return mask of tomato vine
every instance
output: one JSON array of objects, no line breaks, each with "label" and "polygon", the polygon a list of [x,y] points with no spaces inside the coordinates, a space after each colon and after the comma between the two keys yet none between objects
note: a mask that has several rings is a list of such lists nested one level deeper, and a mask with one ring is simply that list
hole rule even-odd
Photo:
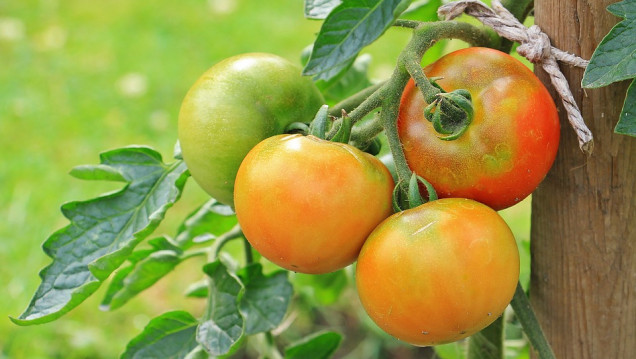
[{"label": "tomato vine", "polygon": [[[514,261],[514,238],[493,209],[473,201],[436,201],[438,195],[449,197],[414,169],[398,126],[403,100],[411,80],[427,106],[417,109],[436,131],[437,139],[460,142],[474,126],[480,104],[466,87],[453,88],[421,67],[423,58],[438,41],[458,38],[473,48],[497,48],[508,54],[513,42],[485,29],[463,21],[401,18],[409,12],[411,1],[379,0],[368,2],[308,1],[307,14],[325,21],[304,70],[327,89],[349,73],[360,50],[392,27],[411,30],[411,38],[397,58],[391,77],[344,98],[329,108],[320,106],[325,101],[315,82],[297,75],[301,69],[288,61],[270,54],[249,54],[230,58],[200,78],[184,101],[180,123],[181,146],[173,163],[165,164],[158,153],[146,147],[134,146],[101,154],[101,164],[76,168],[71,174],[82,179],[102,179],[127,183],[121,191],[91,200],[66,204],[62,210],[72,223],[48,238],[43,249],[54,261],[41,272],[42,283],[25,312],[13,321],[20,325],[39,324],[55,320],[81,303],[112,275],[102,309],[113,309],[122,305],[188,259],[208,255],[203,269],[206,278],[187,294],[209,301],[201,319],[183,311],[168,312],[152,320],[140,335],[131,342],[122,358],[134,357],[145,350],[178,348],[180,356],[229,355],[243,344],[247,336],[256,335],[261,342],[259,352],[272,358],[317,357],[316,347],[322,348],[327,358],[339,346],[340,336],[331,332],[312,335],[288,345],[283,354],[279,349],[274,331],[286,314],[294,293],[288,271],[300,271],[297,259],[309,261],[307,273],[326,273],[341,281],[347,276],[339,270],[356,260],[362,246],[382,221],[399,221],[401,214],[391,215],[391,193],[395,213],[421,207],[427,202],[451,203],[455,211],[478,208],[499,224],[493,238],[506,237],[506,255]],[[214,198],[189,215],[173,237],[166,235],[148,241],[148,249],[134,248],[157,227],[167,210],[178,200],[190,175]],[[541,358],[555,357],[519,283],[512,299],[512,307]],[[377,158],[351,147],[376,153],[379,135],[383,132],[395,165],[397,182]],[[495,153],[478,158],[495,167],[510,162],[512,145],[497,142]],[[521,24],[531,11],[533,2],[508,0],[501,3]],[[323,249],[308,253],[309,242],[299,242],[319,231],[315,225],[331,223],[318,240],[331,244],[330,251]],[[235,240],[241,240],[244,263],[225,258],[226,245]],[[543,138],[552,147],[559,145],[556,138],[539,129],[524,137]],[[260,254],[287,270],[265,271],[260,261]],[[280,224],[294,216],[312,219],[293,229]],[[410,233],[422,233],[442,215],[411,229]],[[284,147],[283,142],[295,139],[311,143]],[[341,18],[356,23],[338,32]],[[300,158],[302,145],[323,148],[304,151],[311,155]],[[484,311],[479,324],[490,322],[492,312]],[[501,337],[501,326],[492,326],[492,337]],[[464,218],[448,226],[457,228],[473,218]],[[349,12],[362,10],[369,16],[351,16]],[[287,159],[273,165],[272,154]],[[426,329],[417,329],[415,336],[430,334]],[[337,198],[348,197],[336,206],[329,207]],[[457,230],[458,244],[467,239]],[[314,159],[317,164],[308,169],[306,164]],[[512,262],[512,276],[519,277]],[[479,336],[470,345],[479,346]],[[462,329],[456,338],[469,333]],[[286,199],[288,207],[277,206]],[[288,191],[277,197],[268,195]]]},{"label": "tomato vine", "polygon": [[[348,114],[355,123],[380,107],[380,114],[356,131],[354,129],[353,142],[358,138],[369,139],[383,131],[386,135],[396,166],[399,188],[403,198],[412,198],[407,184],[414,175],[407,163],[397,128],[398,109],[403,90],[408,80],[412,78],[416,82],[416,86],[430,102],[443,90],[433,84],[426,76],[420,66],[423,55],[435,42],[442,39],[455,38],[463,40],[473,46],[497,47],[498,39],[491,37],[481,29],[468,24],[451,21],[428,23],[415,21],[397,20],[394,25],[413,29],[412,39],[399,56],[397,66],[392,75],[386,82],[370,87],[336,105],[336,109],[352,108]],[[525,294],[519,285],[512,302],[523,324],[532,337],[532,341],[542,358],[553,358],[554,356],[527,301]],[[518,2],[517,11],[522,9],[522,17],[527,16],[529,5]],[[422,202],[413,201],[413,208]],[[335,123],[331,131],[337,129],[339,124]]]}]

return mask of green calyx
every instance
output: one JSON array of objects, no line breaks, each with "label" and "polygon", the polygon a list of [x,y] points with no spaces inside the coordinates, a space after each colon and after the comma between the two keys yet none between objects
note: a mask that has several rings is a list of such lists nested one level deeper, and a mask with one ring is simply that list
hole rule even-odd
[{"label": "green calyx", "polygon": [[309,130],[309,134],[321,139],[325,139],[328,125],[328,112],[329,108],[328,105],[323,105],[316,114],[314,119],[311,123]]},{"label": "green calyx", "polygon": [[374,156],[378,155],[380,152],[382,147],[382,143],[378,137],[374,137],[368,144],[366,147],[360,149],[364,150],[363,151],[368,153]]},{"label": "green calyx", "polygon": [[347,144],[350,140],[352,128],[353,124],[350,117],[345,113],[343,113],[341,124],[336,134],[329,140],[333,142],[338,142]]},{"label": "green calyx", "polygon": [[294,134],[298,133],[303,134],[307,134],[309,130],[309,126],[305,123],[301,122],[294,122],[285,127],[284,133],[289,134]]},{"label": "green calyx", "polygon": [[[430,103],[424,110],[424,115],[427,120],[431,122],[435,130],[439,135],[438,137],[443,140],[454,140],[460,137],[467,129],[474,117],[474,112],[471,95],[467,90],[460,89],[450,92],[441,92],[435,95]],[[431,82],[436,85],[434,81]]]},{"label": "green calyx", "polygon": [[342,119],[336,132],[333,136],[330,137],[327,131],[329,126],[329,109],[327,105],[323,105],[316,114],[314,119],[308,129],[307,133],[316,137],[334,142],[344,143],[348,143],[351,137],[351,134],[353,123],[350,117],[343,111]]},{"label": "green calyx", "polygon": [[[412,172],[412,174],[407,184],[402,181],[395,186],[393,193],[393,206],[394,212],[399,212],[408,209],[415,208],[425,203],[438,199],[437,193],[432,185],[428,181]],[[422,196],[420,189],[423,187],[426,191],[426,198]]]}]

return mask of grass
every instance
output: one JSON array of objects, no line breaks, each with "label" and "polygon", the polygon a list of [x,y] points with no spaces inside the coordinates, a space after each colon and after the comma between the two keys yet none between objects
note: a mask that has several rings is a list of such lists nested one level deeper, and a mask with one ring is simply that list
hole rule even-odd
[{"label": "grass", "polygon": [[[200,276],[200,262],[182,266],[155,287],[115,312],[100,312],[98,307],[104,288],[71,312],[54,323],[21,328],[8,321],[7,316],[19,316],[40,283],[37,272],[51,261],[41,250],[41,244],[52,232],[68,224],[58,209],[63,202],[86,199],[119,187],[115,184],[83,182],[68,176],[68,171],[76,165],[97,163],[99,152],[132,144],[148,145],[160,151],[168,163],[176,137],[176,122],[181,100],[189,87],[203,71],[219,60],[239,53],[260,51],[275,53],[297,62],[303,48],[312,42],[321,23],[303,19],[301,1],[194,0],[149,2],[113,0],[103,7],[83,0],[25,0],[0,3],[0,152],[2,156],[0,176],[0,282],[0,358],[115,358],[122,352],[127,342],[143,328],[150,318],[170,309],[201,310],[201,303],[181,296],[186,283],[179,278]],[[390,72],[399,50],[408,39],[406,31],[396,30],[371,47],[373,59],[371,75],[384,78]],[[189,185],[183,198],[167,216],[168,228],[206,198],[197,187]],[[520,223],[518,232],[525,236],[526,206],[510,213],[511,221]]]}]

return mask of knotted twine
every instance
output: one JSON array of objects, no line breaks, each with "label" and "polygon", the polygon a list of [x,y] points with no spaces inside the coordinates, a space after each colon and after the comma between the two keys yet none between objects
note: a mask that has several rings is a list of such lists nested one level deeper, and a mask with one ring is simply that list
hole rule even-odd
[{"label": "knotted twine", "polygon": [[485,25],[491,28],[498,34],[506,39],[520,43],[516,51],[533,63],[540,65],[549,75],[552,84],[558,93],[567,112],[569,122],[577,135],[580,149],[589,156],[593,150],[593,135],[586,125],[571,92],[567,81],[559,68],[557,60],[572,66],[584,68],[588,65],[589,61],[551,46],[548,36],[536,25],[527,28],[522,24],[497,0],[492,0],[492,8],[477,0],[462,0],[443,5],[438,10],[438,15],[446,20],[451,20],[465,13],[475,18]]}]

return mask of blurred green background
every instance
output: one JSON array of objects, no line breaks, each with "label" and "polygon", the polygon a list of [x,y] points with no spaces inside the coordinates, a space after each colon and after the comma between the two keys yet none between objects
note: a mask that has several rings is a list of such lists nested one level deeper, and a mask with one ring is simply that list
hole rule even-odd
[{"label": "blurred green background", "polygon": [[[302,18],[303,4],[301,0],[218,0],[146,1],[114,0],[103,2],[75,0],[14,0],[0,2],[0,209],[0,358],[115,358],[124,350],[126,343],[144,327],[149,319],[167,310],[186,309],[198,314],[203,302],[182,297],[185,287],[200,276],[200,264],[195,261],[184,264],[154,287],[115,312],[104,312],[97,310],[106,286],[77,308],[57,321],[39,326],[19,327],[11,323],[7,316],[18,316],[27,305],[39,282],[38,272],[51,261],[41,250],[41,245],[51,233],[67,224],[58,207],[64,202],[91,198],[101,193],[119,188],[118,184],[85,182],[69,177],[68,172],[73,166],[98,163],[99,152],[132,144],[149,145],[162,153],[169,163],[176,138],[176,123],[181,99],[198,76],[219,60],[239,53],[259,51],[274,53],[298,63],[302,49],[312,42],[321,23]],[[408,31],[396,28],[367,50],[372,56],[370,75],[377,79],[387,78],[397,55],[408,39]],[[191,180],[182,199],[170,212],[160,230],[168,230],[207,198]],[[519,239],[528,241],[528,205],[526,201],[504,213]]]}]

